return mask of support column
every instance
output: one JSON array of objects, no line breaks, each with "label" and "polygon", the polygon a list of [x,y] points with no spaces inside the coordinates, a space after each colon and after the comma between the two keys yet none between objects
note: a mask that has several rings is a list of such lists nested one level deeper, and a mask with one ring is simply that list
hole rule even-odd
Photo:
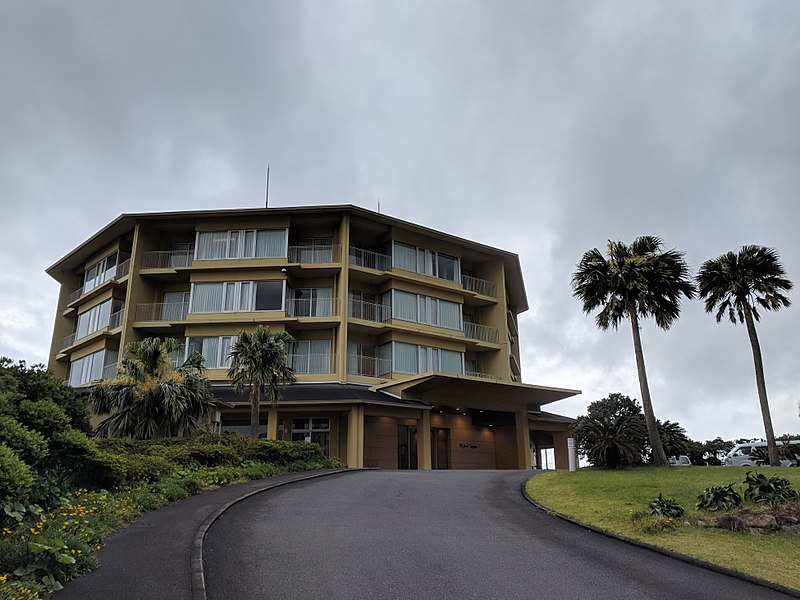
[{"label": "support column", "polygon": [[527,410],[515,411],[516,433],[517,459],[518,469],[532,470],[531,456],[530,439]]},{"label": "support column", "polygon": [[569,464],[568,455],[568,449],[567,440],[569,436],[569,432],[563,431],[565,432],[553,432],[554,453],[555,459],[555,465],[556,469],[568,469]]},{"label": "support column", "polygon": [[363,468],[364,434],[364,414],[363,405],[353,405],[348,415],[347,440],[347,466],[351,468]]},{"label": "support column", "polygon": [[431,459],[431,435],[430,414],[430,410],[421,410],[421,417],[417,422],[417,456],[418,469],[423,470],[429,470],[432,468]]},{"label": "support column", "polygon": [[274,440],[278,440],[278,412],[277,408],[269,408],[267,412],[267,439]]}]

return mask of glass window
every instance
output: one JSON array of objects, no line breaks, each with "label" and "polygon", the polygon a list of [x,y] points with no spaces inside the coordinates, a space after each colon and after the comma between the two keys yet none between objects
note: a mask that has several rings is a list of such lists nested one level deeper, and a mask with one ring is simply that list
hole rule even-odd
[{"label": "glass window", "polygon": [[394,318],[410,321],[418,321],[418,304],[416,295],[398,290],[394,290],[393,294],[392,309]]},{"label": "glass window", "polygon": [[263,281],[255,282],[256,289],[255,296],[255,311],[283,310],[283,290],[284,282],[281,280],[275,280],[273,281]]},{"label": "glass window", "polygon": [[461,305],[457,303],[441,300],[438,302],[438,324],[443,327],[458,330],[462,330],[461,317]]},{"label": "glass window", "polygon": [[393,267],[409,271],[416,272],[417,270],[417,262],[416,247],[398,242],[394,242],[393,247]]},{"label": "glass window", "polygon": [[121,308],[119,300],[110,299],[82,313],[78,316],[75,340],[78,340],[104,328],[109,326],[112,309],[112,305],[115,304]]},{"label": "glass window", "polygon": [[103,379],[106,374],[111,378],[116,373],[111,373],[111,369],[106,370],[106,367],[111,367],[116,365],[118,354],[117,350],[106,350],[104,349],[71,362],[70,369],[69,384],[73,387],[86,384]]},{"label": "glass window", "polygon": [[287,229],[275,229],[273,230],[258,230],[256,236],[256,241],[255,256],[259,258],[274,258],[287,256]]},{"label": "glass window", "polygon": [[330,433],[330,420],[325,418],[316,418],[312,419],[292,419],[292,441],[304,441],[319,444],[322,448],[325,455],[329,455]]},{"label": "glass window", "polygon": [[239,231],[231,231],[229,235],[228,242],[228,258],[237,258],[241,256],[239,246]]},{"label": "glass window", "polygon": [[221,312],[223,309],[223,303],[224,287],[223,283],[194,283],[192,286],[192,291],[191,312],[196,313],[204,313]]},{"label": "glass window", "polygon": [[440,278],[452,281],[460,281],[460,275],[458,267],[458,259],[444,254],[437,253],[436,258],[436,276]]},{"label": "glass window", "polygon": [[238,285],[236,282],[228,282],[224,284],[225,286],[225,291],[224,310],[227,312],[232,312],[236,310],[237,306],[237,301],[236,292]]},{"label": "glass window", "polygon": [[221,368],[226,368],[230,366],[230,348],[235,342],[238,336],[212,336],[210,337],[188,337],[186,343],[186,357],[195,352],[199,352],[203,357],[203,366],[208,369]]},{"label": "glass window", "polygon": [[418,374],[418,346],[400,342],[394,342],[394,366],[393,371],[401,373]]},{"label": "glass window", "polygon": [[446,350],[441,350],[441,363],[440,370],[445,373],[462,374],[464,373],[463,364],[463,354],[459,352]]},{"label": "glass window", "polygon": [[251,311],[253,306],[253,300],[252,296],[253,290],[253,282],[245,281],[247,282],[241,282],[240,296],[239,301],[239,310],[243,312]]}]

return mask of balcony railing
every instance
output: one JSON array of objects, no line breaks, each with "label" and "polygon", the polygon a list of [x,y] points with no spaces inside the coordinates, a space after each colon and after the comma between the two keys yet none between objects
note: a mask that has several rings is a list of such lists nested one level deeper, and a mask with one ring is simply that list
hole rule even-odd
[{"label": "balcony railing", "polygon": [[496,285],[494,282],[462,274],[461,280],[464,289],[474,292],[481,295],[497,298],[497,290]]},{"label": "balcony railing", "polygon": [[331,367],[332,359],[335,355],[329,353],[321,354],[306,354],[289,354],[288,359],[289,366],[294,370],[295,374],[303,375],[308,374],[329,374],[333,372]]},{"label": "balcony railing", "polygon": [[193,261],[194,250],[182,250],[180,251],[151,251],[143,253],[142,264],[142,269],[171,269],[191,266]]},{"label": "balcony railing", "polygon": [[122,309],[110,315],[108,325],[83,335],[81,338],[77,338],[77,332],[63,338],[59,342],[59,351],[63,350],[71,346],[77,341],[100,331],[110,331],[121,326],[124,313],[124,309]]},{"label": "balcony railing", "polygon": [[491,380],[498,381],[502,379],[500,376],[494,374],[477,372],[473,371],[465,371],[465,375],[472,377],[474,377]]},{"label": "balcony railing", "polygon": [[334,298],[318,298],[314,299],[291,299],[287,300],[286,313],[291,317],[308,317],[333,316],[338,314],[338,299]]},{"label": "balcony railing", "polygon": [[68,305],[77,300],[84,295],[106,282],[111,280],[120,279],[129,273],[130,265],[130,260],[126,260],[104,273],[99,281],[96,277],[93,281],[93,284],[85,284],[68,295],[66,299],[66,304]]},{"label": "balcony railing", "polygon": [[351,264],[381,271],[389,271],[392,267],[392,260],[391,256],[371,251],[358,248],[351,246],[349,250],[349,262]]},{"label": "balcony railing", "polygon": [[464,333],[466,338],[497,344],[499,343],[499,332],[497,328],[470,322],[464,322]]},{"label": "balcony railing", "polygon": [[135,315],[135,321],[185,321],[189,306],[188,302],[171,302],[169,303],[150,303],[137,305]]},{"label": "balcony railing", "polygon": [[350,300],[350,317],[378,322],[385,322],[391,319],[391,306],[380,304],[355,300]]},{"label": "balcony railing", "polygon": [[291,263],[296,263],[317,264],[339,262],[340,258],[340,245],[300,245],[298,246],[288,246],[288,261]]},{"label": "balcony railing", "polygon": [[63,350],[68,347],[72,345],[76,340],[76,332],[70,335],[63,338],[59,341],[59,350]]},{"label": "balcony railing", "polygon": [[392,368],[390,359],[372,357],[361,355],[354,355],[348,354],[347,359],[347,374],[371,377],[384,377],[391,373]]}]

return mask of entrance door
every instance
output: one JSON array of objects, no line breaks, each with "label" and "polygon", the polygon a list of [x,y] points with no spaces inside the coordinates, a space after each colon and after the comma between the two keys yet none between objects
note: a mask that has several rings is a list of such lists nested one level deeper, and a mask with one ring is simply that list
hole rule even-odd
[{"label": "entrance door", "polygon": [[418,469],[417,452],[417,441],[416,437],[417,431],[417,427],[406,425],[397,425],[398,449],[398,469]]},{"label": "entrance door", "polygon": [[432,469],[450,469],[449,444],[449,429],[443,428],[431,428],[431,463]]}]

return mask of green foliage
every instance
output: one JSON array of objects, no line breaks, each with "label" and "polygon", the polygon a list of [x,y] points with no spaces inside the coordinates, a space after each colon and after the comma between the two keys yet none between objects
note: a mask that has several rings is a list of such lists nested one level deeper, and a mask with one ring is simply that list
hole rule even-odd
[{"label": "green foliage", "polygon": [[647,442],[647,432],[641,408],[637,401],[618,393],[612,393],[607,397],[589,404],[586,415],[579,416],[573,427],[578,449],[595,466],[606,468],[614,468],[641,463]]},{"label": "green foliage", "polygon": [[33,465],[48,454],[48,447],[47,442],[42,434],[36,431],[33,431],[19,423],[16,419],[7,415],[0,415],[0,442],[17,452],[21,459],[25,461],[28,465]]},{"label": "green foliage", "polygon": [[324,460],[324,453],[319,445],[307,442],[293,442],[278,440],[260,439],[250,450],[249,459],[280,466],[285,466],[296,461],[309,461]]},{"label": "green foliage", "polygon": [[202,466],[213,466],[239,464],[241,461],[241,457],[235,449],[219,444],[199,444],[197,445],[190,445],[186,447],[188,459]]},{"label": "green foliage", "polygon": [[791,482],[787,479],[776,475],[769,478],[762,473],[757,473],[748,471],[743,484],[747,486],[744,493],[745,499],[758,503],[768,503],[774,506],[783,502],[800,498],[798,492],[791,486]]},{"label": "green foliage", "polygon": [[9,448],[4,444],[0,443],[0,505],[3,505],[10,501],[22,500],[26,499],[34,484],[34,476],[29,466],[19,458],[16,452]]},{"label": "green foliage", "polygon": [[688,453],[691,441],[687,436],[684,428],[678,423],[667,420],[662,422],[657,419],[657,425],[662,445],[667,456],[680,456]]},{"label": "green foliage", "polygon": [[128,482],[140,481],[151,482],[157,481],[171,472],[173,467],[166,458],[158,456],[150,456],[138,454],[119,457],[125,472],[124,479]]},{"label": "green foliage", "polygon": [[28,400],[24,400],[19,404],[18,420],[24,425],[40,433],[48,439],[57,433],[69,427],[69,418],[63,409],[51,401],[45,400],[35,402]]},{"label": "green foliage", "polygon": [[742,496],[734,489],[732,483],[726,486],[720,485],[707,487],[697,497],[696,510],[721,511],[728,511],[742,506]]},{"label": "green foliage", "polygon": [[659,515],[665,517],[679,517],[683,515],[685,511],[682,506],[678,504],[674,498],[663,498],[662,493],[659,493],[659,496],[651,502],[648,507],[651,515]]}]

